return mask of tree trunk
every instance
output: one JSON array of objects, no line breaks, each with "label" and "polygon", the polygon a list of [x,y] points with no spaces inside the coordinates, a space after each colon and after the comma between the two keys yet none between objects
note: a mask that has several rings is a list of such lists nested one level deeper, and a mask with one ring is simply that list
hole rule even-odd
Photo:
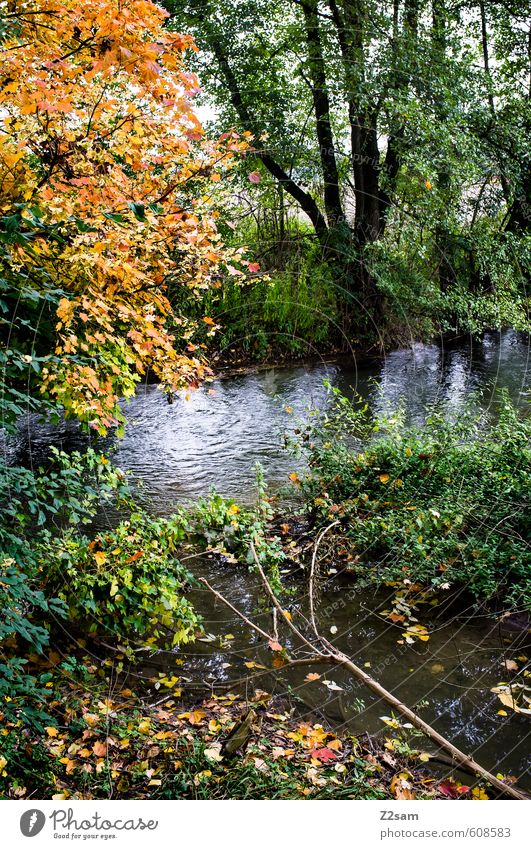
[{"label": "tree trunk", "polygon": [[240,88],[229,62],[220,39],[212,34],[209,45],[218,63],[228,88],[233,106],[244,128],[253,133],[257,146],[254,150],[255,155],[259,158],[270,173],[278,180],[280,185],[291,195],[308,217],[312,224],[321,244],[326,245],[328,241],[328,225],[315,200],[310,193],[306,191],[294,181],[276,160],[264,149],[259,146],[260,133],[243,98]]},{"label": "tree trunk", "polygon": [[309,71],[316,124],[316,129],[324,186],[324,203],[328,224],[330,228],[345,220],[340,193],[339,180],[333,136],[330,120],[331,110],[319,26],[317,0],[307,0],[302,4],[306,36],[309,64]]}]

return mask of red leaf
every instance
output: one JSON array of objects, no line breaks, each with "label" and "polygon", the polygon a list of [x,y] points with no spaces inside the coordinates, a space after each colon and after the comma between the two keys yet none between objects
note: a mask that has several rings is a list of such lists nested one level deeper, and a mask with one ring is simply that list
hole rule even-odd
[{"label": "red leaf", "polygon": [[260,264],[258,263],[249,263],[248,268],[251,273],[256,273],[260,271]]},{"label": "red leaf", "polygon": [[251,172],[248,176],[249,181],[256,184],[260,182],[261,180],[261,174],[257,171],[253,171],[255,172]]},{"label": "red leaf", "polygon": [[311,756],[323,762],[328,762],[328,761],[336,759],[338,756],[337,752],[327,747],[319,749],[315,749],[310,752]]},{"label": "red leaf", "polygon": [[438,786],[439,791],[445,796],[453,799],[458,798],[460,794],[458,786],[450,780],[446,780],[441,782]]}]

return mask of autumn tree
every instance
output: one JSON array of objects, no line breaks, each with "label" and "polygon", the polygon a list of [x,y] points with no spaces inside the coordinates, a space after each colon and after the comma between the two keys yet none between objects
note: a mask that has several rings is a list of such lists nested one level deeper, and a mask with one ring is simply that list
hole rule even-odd
[{"label": "autumn tree", "polygon": [[185,52],[197,50],[191,37],[164,29],[167,13],[148,0],[95,0],[87,5],[68,0],[13,0],[2,2],[0,100],[0,257],[2,268],[3,338],[0,352],[4,375],[4,417],[20,412],[21,378],[27,372],[45,397],[102,432],[118,421],[118,396],[131,394],[139,377],[149,368],[169,391],[198,382],[206,370],[193,339],[197,326],[173,311],[167,295],[167,282],[198,291],[215,283],[223,263],[241,261],[241,251],[223,252],[217,230],[212,185],[231,169],[235,155],[247,146],[244,138],[231,131],[213,143],[206,138],[192,105],[199,81],[185,66]]}]

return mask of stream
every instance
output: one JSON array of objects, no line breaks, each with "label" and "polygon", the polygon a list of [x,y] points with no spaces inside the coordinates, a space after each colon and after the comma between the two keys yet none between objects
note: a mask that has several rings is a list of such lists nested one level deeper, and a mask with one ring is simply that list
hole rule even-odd
[{"label": "stream", "polygon": [[[299,462],[282,448],[281,435],[310,408],[325,409],[330,397],[322,382],[325,378],[348,394],[359,393],[376,413],[391,410],[402,402],[410,421],[421,422],[429,405],[440,403],[455,417],[469,396],[495,416],[498,388],[505,387],[514,401],[524,409],[529,403],[529,339],[512,331],[486,334],[478,343],[464,338],[448,344],[415,345],[372,360],[274,368],[219,380],[188,395],[178,394],[171,405],[155,385],[142,385],[133,399],[123,405],[128,419],[125,436],[112,455],[113,461],[142,481],[142,496],[157,515],[169,515],[176,505],[207,494],[210,488],[245,503],[253,500],[253,464],[262,463],[271,492],[280,489]],[[431,635],[428,642],[400,646],[401,628],[378,615],[391,591],[355,593],[346,578],[332,573],[322,578],[317,607],[319,622],[325,635],[338,628],[333,640],[388,689],[419,712],[443,734],[493,772],[517,775],[523,788],[531,783],[523,777],[529,765],[529,718],[508,711],[509,717],[497,715],[502,705],[490,689],[507,677],[503,659],[531,656],[530,635],[458,604],[435,619],[432,608],[421,613]],[[321,680],[308,683],[303,679],[314,667],[301,667],[273,674],[245,667],[245,661],[270,665],[271,655],[235,616],[204,590],[194,590],[193,599],[215,641],[197,643],[188,651],[158,654],[145,665],[145,674],[179,674],[191,683],[226,684],[245,692],[241,677],[257,676],[250,687],[290,695],[302,716],[323,716],[338,729],[375,732],[386,730],[380,717],[389,715],[388,708],[337,668],[322,671]],[[256,575],[206,556],[186,564],[253,618],[259,593]],[[86,448],[88,437],[70,422],[54,427],[28,421],[8,451],[10,461],[37,463],[51,444]],[[305,608],[304,581],[299,581],[291,604]],[[259,617],[267,631],[271,624]],[[220,641],[219,634],[233,636]]]}]

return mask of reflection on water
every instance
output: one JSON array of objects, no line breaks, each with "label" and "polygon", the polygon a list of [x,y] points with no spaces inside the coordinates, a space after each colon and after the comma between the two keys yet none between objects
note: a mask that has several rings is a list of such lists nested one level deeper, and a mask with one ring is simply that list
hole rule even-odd
[{"label": "reflection on water", "polygon": [[[528,339],[511,331],[487,335],[479,342],[464,341],[446,346],[418,344],[410,348],[395,351],[378,360],[269,369],[260,373],[223,379],[188,395],[180,393],[171,406],[156,385],[141,386],[133,399],[123,405],[128,419],[125,438],[117,443],[113,461],[142,480],[156,512],[169,513],[175,504],[205,494],[213,485],[220,493],[245,501],[252,497],[253,465],[259,460],[263,465],[272,488],[286,482],[288,473],[294,469],[294,460],[281,447],[280,434],[310,407],[325,408],[328,402],[323,380],[327,378],[347,393],[358,393],[368,400],[374,412],[389,411],[403,402],[410,420],[421,421],[427,405],[442,402],[455,414],[470,393],[483,390],[485,406],[494,403],[497,387],[506,387],[515,401],[523,406],[529,399],[528,386],[529,362]],[[49,444],[84,447],[89,439],[72,423],[64,423],[59,427],[43,426],[30,419],[21,428],[18,440],[8,448],[8,459],[37,463],[46,455]]]}]

